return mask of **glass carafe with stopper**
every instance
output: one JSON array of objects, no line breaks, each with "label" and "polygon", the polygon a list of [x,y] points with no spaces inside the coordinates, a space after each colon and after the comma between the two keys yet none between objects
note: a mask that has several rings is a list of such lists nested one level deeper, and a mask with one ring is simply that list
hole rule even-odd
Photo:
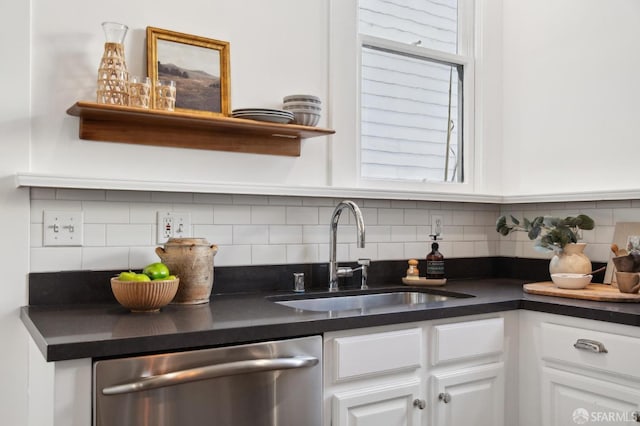
[{"label": "glass carafe with stopper", "polygon": [[128,29],[127,25],[111,22],[103,22],[102,25],[106,40],[104,47],[104,51],[98,71],[97,88],[97,103],[101,104],[120,105],[126,106],[129,105],[128,83],[129,76],[126,66],[123,43]]}]

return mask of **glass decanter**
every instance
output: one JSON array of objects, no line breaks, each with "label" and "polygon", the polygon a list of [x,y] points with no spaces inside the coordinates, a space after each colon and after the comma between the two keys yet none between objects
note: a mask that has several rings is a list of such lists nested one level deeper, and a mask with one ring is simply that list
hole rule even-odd
[{"label": "glass decanter", "polygon": [[101,104],[120,105],[126,106],[129,105],[129,99],[128,84],[129,76],[125,60],[124,49],[123,43],[128,29],[127,25],[111,22],[103,22],[102,25],[105,36],[104,52],[98,69],[97,90],[97,103]]}]

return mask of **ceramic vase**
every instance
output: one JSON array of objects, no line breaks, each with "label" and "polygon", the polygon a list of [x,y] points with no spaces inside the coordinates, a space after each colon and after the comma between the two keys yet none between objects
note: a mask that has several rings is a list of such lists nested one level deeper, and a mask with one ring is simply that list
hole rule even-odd
[{"label": "ceramic vase", "polygon": [[587,243],[571,243],[566,245],[561,253],[554,255],[550,262],[549,268],[550,274],[559,273],[583,273],[585,274],[591,272],[592,266],[590,259],[583,253]]}]

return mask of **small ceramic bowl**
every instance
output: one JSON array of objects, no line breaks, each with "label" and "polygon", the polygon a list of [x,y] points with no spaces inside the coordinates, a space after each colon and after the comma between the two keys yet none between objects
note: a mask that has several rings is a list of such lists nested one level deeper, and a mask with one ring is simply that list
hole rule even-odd
[{"label": "small ceramic bowl", "polygon": [[552,281],[558,288],[569,289],[582,289],[588,286],[592,279],[592,275],[588,275],[572,273],[557,273],[555,274],[551,274]]},{"label": "small ceramic bowl", "polygon": [[172,280],[162,280],[137,282],[133,281],[120,281],[115,277],[111,279],[111,286],[114,296],[119,303],[133,312],[156,312],[171,302],[177,293],[179,282],[179,278]]}]

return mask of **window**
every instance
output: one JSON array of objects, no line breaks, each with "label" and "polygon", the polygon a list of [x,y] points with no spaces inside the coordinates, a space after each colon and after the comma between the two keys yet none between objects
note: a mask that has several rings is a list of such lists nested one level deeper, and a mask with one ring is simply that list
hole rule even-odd
[{"label": "window", "polygon": [[465,0],[359,0],[360,76],[360,174],[362,179],[375,179],[426,182],[464,182],[465,176],[463,155],[465,151],[464,128],[465,106],[471,96],[464,89],[472,76],[467,69],[470,64],[469,58],[458,53],[468,49],[467,37],[471,32],[463,28],[460,7],[466,5]]}]

